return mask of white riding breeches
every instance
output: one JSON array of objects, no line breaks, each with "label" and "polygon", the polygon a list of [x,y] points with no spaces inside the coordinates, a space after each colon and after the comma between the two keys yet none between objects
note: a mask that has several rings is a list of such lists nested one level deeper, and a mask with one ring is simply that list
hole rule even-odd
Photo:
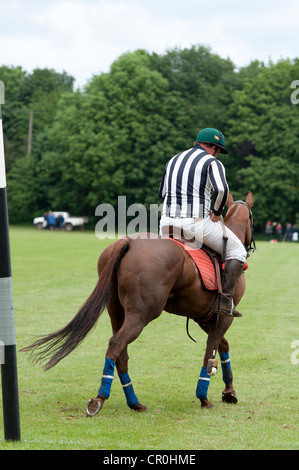
[{"label": "white riding breeches", "polygon": [[[178,233],[182,230],[185,238],[190,239],[196,238],[196,246],[204,244],[221,255],[223,251],[223,236],[224,234],[222,224],[221,222],[213,222],[209,216],[201,219],[187,218],[173,218],[162,215],[160,223],[160,234],[167,233],[167,226],[173,226],[173,231]],[[246,251],[242,243],[234,233],[226,227],[225,228],[226,235],[228,239],[226,249],[226,261],[232,259],[237,259],[242,262],[246,262],[247,255]],[[176,238],[180,238],[179,234],[173,237]]]}]

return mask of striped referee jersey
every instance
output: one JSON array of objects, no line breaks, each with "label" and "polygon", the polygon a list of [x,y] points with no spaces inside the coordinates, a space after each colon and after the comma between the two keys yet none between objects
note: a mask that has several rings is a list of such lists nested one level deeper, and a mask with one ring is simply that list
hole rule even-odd
[{"label": "striped referee jersey", "polygon": [[224,167],[222,163],[207,152],[204,148],[199,145],[195,146],[174,156],[166,165],[159,190],[159,196],[164,199],[162,215],[172,217],[187,218],[203,218],[209,215],[211,208],[211,198],[213,194],[213,211],[215,215],[221,215],[223,209],[227,199],[229,189],[226,180]]}]

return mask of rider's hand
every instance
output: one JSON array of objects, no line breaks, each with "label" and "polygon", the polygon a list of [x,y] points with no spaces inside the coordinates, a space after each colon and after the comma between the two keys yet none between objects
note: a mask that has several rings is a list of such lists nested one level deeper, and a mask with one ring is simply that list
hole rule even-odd
[{"label": "rider's hand", "polygon": [[217,222],[220,221],[221,217],[221,215],[218,216],[216,215],[211,211],[210,213],[210,217],[213,222]]}]

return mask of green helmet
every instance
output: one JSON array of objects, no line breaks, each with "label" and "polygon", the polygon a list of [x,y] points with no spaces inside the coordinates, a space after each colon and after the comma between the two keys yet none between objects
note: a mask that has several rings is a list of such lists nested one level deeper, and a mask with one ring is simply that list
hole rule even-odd
[{"label": "green helmet", "polygon": [[206,128],[201,130],[198,134],[196,138],[196,142],[203,143],[208,143],[214,145],[215,145],[221,149],[219,153],[228,154],[228,151],[224,148],[225,140],[224,135],[219,130],[212,128]]}]

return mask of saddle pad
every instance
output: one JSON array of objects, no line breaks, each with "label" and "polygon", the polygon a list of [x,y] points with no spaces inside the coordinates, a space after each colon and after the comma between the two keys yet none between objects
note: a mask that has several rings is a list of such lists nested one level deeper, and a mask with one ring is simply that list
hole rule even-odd
[{"label": "saddle pad", "polygon": [[[169,239],[173,241],[181,246],[186,250],[193,260],[197,267],[201,276],[204,286],[209,290],[218,290],[218,286],[217,282],[216,275],[213,263],[210,257],[206,252],[201,249],[194,249],[174,239]],[[243,270],[244,272],[248,267],[247,261],[244,265]]]},{"label": "saddle pad", "polygon": [[178,244],[184,248],[192,258],[198,269],[205,287],[209,290],[218,290],[218,286],[214,267],[212,261],[210,257],[206,252],[201,249],[193,249],[186,245],[174,239],[170,239],[174,242]]}]

